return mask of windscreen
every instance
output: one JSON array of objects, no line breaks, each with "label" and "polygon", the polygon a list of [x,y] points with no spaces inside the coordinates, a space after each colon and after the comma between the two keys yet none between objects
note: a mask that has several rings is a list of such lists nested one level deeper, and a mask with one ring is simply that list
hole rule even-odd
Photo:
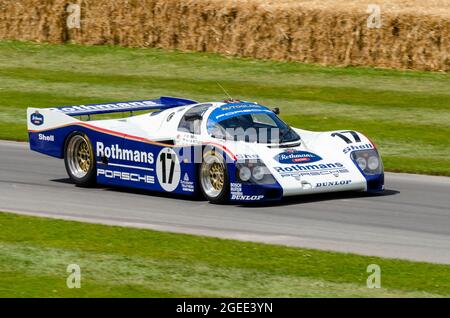
[{"label": "windscreen", "polygon": [[230,105],[223,106],[213,111],[209,117],[207,126],[209,134],[216,138],[240,141],[264,143],[281,143],[297,141],[301,138],[285,123],[280,119],[270,110],[262,106],[254,104],[247,104]]}]

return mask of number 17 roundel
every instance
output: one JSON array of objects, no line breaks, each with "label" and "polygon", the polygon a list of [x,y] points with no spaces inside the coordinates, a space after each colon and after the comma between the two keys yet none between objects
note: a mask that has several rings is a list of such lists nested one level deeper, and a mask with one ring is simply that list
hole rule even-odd
[{"label": "number 17 roundel", "polygon": [[159,183],[162,188],[166,191],[170,192],[174,191],[177,187],[180,181],[181,171],[180,162],[178,157],[176,153],[170,148],[163,148],[160,152],[157,159],[156,166],[156,172]]}]

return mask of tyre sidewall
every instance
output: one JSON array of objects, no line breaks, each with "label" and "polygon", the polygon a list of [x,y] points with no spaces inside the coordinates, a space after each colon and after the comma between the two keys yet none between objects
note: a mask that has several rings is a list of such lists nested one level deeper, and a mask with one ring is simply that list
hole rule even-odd
[{"label": "tyre sidewall", "polygon": [[[92,144],[88,136],[81,132],[72,132],[66,139],[64,147],[64,157],[65,167],[68,174],[70,178],[76,185],[80,186],[84,186],[86,187],[94,185],[96,180],[96,165],[94,153]],[[77,135],[83,137],[87,142],[93,157],[92,164],[88,173],[84,177],[80,178],[73,175],[70,170],[69,166],[67,152],[68,154],[68,145],[71,139]]]},{"label": "tyre sidewall", "polygon": [[[203,155],[203,160],[198,169],[199,173],[198,174],[199,176],[198,181],[199,179],[200,190],[203,196],[210,202],[214,204],[223,204],[228,202],[229,200],[230,186],[229,181],[229,177],[227,163],[223,155],[218,152],[213,148],[205,148]],[[210,154],[214,155],[222,160],[224,167],[224,186],[220,194],[216,197],[211,197],[204,191],[203,186],[201,180],[201,175],[202,167],[204,162],[204,158]]]}]

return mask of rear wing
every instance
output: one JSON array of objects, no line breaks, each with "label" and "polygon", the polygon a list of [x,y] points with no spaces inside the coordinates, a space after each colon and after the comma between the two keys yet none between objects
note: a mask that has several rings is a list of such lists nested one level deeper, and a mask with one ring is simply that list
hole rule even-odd
[{"label": "rear wing", "polygon": [[160,110],[175,107],[196,104],[199,102],[193,100],[171,97],[162,96],[161,98],[150,100],[142,100],[122,102],[84,105],[72,106],[66,106],[54,108],[50,108],[50,110],[58,110],[69,116],[79,116],[101,114],[113,113],[128,112],[159,109]]},{"label": "rear wing", "polygon": [[27,108],[27,126],[29,132],[46,130],[61,126],[80,122],[80,120],[73,117],[78,116],[114,113],[139,111],[146,110],[162,110],[175,107],[187,105],[197,104],[198,102],[191,100],[164,96],[157,99],[149,100],[144,100],[110,103],[72,106],[68,106],[53,108]]}]

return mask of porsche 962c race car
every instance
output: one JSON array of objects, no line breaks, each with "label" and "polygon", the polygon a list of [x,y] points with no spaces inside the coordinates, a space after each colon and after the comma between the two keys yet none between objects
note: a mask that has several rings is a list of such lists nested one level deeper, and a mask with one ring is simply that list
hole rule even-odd
[{"label": "porsche 962c race car", "polygon": [[[384,175],[382,161],[374,144],[362,134],[353,130],[343,131],[315,132],[290,127],[276,115],[280,112],[255,103],[232,100],[204,103],[174,97],[161,97],[157,99],[104,104],[83,105],[41,109],[28,108],[27,117],[30,146],[32,150],[54,157],[64,159],[67,172],[75,184],[85,186],[97,184],[137,188],[188,195],[201,194],[212,203],[277,201],[287,196],[340,191],[361,191],[374,192],[384,190]],[[132,116],[115,119],[90,120],[91,115],[128,112]],[[149,111],[143,114],[133,115],[133,111]]]}]

